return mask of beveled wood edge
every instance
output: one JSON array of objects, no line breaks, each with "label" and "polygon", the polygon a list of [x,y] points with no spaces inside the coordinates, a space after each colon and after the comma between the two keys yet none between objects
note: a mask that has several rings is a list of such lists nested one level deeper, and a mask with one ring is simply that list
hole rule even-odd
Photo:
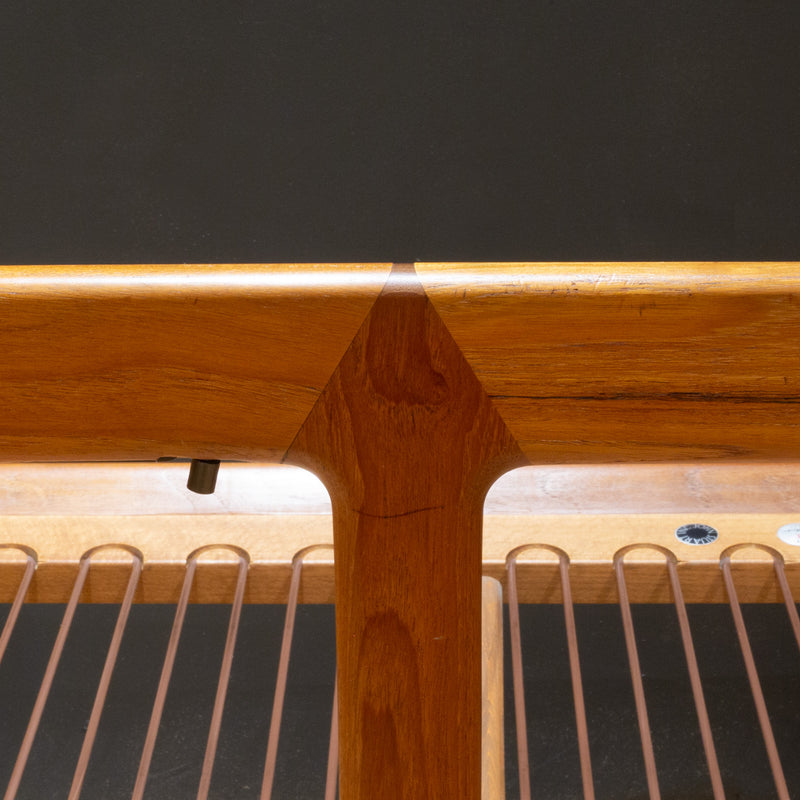
[{"label": "beveled wood edge", "polygon": [[[262,280],[258,284],[263,288],[295,287],[313,291],[320,286],[382,286],[393,266],[392,262],[361,261],[357,262],[194,262],[64,264],[25,264],[4,266],[0,272],[0,292],[4,287],[16,285],[31,292],[41,291],[44,295],[61,291],[66,287],[72,293],[124,290],[135,289],[144,293],[162,293],[166,290],[190,286],[212,288],[216,291],[241,291],[242,285],[250,282],[258,275]],[[340,278],[342,274],[359,276],[358,280]]]},{"label": "beveled wood edge", "polygon": [[[415,269],[429,297],[438,308],[485,295],[491,286],[507,294],[519,293],[525,287],[545,292],[555,288],[565,290],[568,284],[584,290],[590,287],[592,292],[609,294],[660,291],[685,291],[686,282],[691,281],[695,289],[707,293],[739,293],[745,290],[768,294],[796,288],[800,282],[800,261],[699,261],[549,261],[487,262],[415,262]],[[764,271],[769,270],[768,281]]]}]

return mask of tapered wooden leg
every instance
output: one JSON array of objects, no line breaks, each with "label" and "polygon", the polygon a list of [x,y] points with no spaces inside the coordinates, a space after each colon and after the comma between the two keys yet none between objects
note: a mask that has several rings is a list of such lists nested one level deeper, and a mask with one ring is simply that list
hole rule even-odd
[{"label": "tapered wooden leg", "polygon": [[396,269],[289,452],[286,460],[311,468],[326,482],[332,497],[336,554],[337,630],[340,717],[340,788],[342,800],[410,799],[477,800],[480,796],[481,680],[480,642],[482,505],[486,489],[498,474],[524,459],[420,287],[411,268]]}]

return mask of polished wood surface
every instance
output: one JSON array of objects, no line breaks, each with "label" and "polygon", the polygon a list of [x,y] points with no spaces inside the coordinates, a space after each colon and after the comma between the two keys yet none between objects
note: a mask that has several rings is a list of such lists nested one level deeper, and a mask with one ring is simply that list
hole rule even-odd
[{"label": "polished wood surface", "polygon": [[[277,465],[223,464],[215,495],[196,495],[186,491],[187,464],[0,464],[0,540],[29,543],[39,554],[39,565],[29,597],[36,602],[66,602],[81,554],[92,547],[120,540],[143,552],[146,565],[136,602],[177,602],[185,557],[197,547],[210,542],[226,542],[245,548],[252,557],[245,602],[285,603],[293,554],[303,546],[333,541],[330,499],[322,483],[306,470]],[[707,464],[559,466],[516,469],[500,477],[490,489],[484,505],[483,570],[505,583],[504,559],[509,550],[523,542],[556,541],[571,557],[576,602],[617,603],[611,563],[615,549],[638,540],[657,543],[675,551],[688,602],[727,602],[717,561],[722,548],[736,542],[754,541],[777,548],[787,561],[789,582],[800,597],[800,549],[780,541],[775,534],[781,525],[800,521],[800,464]],[[537,560],[523,559],[517,572],[521,602],[560,602],[558,581],[545,553]],[[305,566],[299,601],[328,603],[334,600],[333,559],[325,551]],[[638,602],[672,602],[659,555],[645,552],[652,562],[632,573],[632,597]],[[231,597],[233,573],[219,562],[219,551],[201,567],[194,601],[225,602]],[[126,567],[98,564],[91,576],[92,598],[99,603],[116,599]],[[691,521],[713,524],[720,532],[719,542],[697,548],[679,543],[673,534],[678,525]],[[777,586],[758,568],[743,573],[739,589],[752,601],[778,601]],[[16,574],[6,567],[15,558],[10,551],[0,551],[0,601],[11,601],[16,587]],[[752,567],[763,559],[756,551],[737,556]]]},{"label": "polished wood surface", "polygon": [[340,707],[340,788],[343,798],[480,798],[481,690],[480,635],[482,503],[487,489],[500,473],[523,462],[522,455],[414,278],[412,268],[397,268],[290,450],[287,461],[312,469],[327,485],[332,497],[337,589],[337,655]]},{"label": "polished wood surface", "polygon": [[288,448],[385,282],[389,266],[375,265],[241,265],[6,267],[0,272],[0,407],[0,460],[34,461],[155,459],[166,456],[279,460]]},{"label": "polished wood surface", "polygon": [[800,362],[798,346],[800,339],[800,266],[795,263],[750,264],[730,263],[603,263],[595,264],[421,264],[416,266],[428,295],[508,427],[532,464],[705,459],[795,459],[800,449]]},{"label": "polished wood surface", "polygon": [[[286,465],[243,463],[223,463],[214,495],[201,495],[186,491],[188,463],[143,463],[0,464],[0,515],[103,516],[194,515],[331,515],[330,498],[322,482],[308,471]],[[654,514],[701,512],[752,514],[796,513],[800,508],[800,462],[770,463],[691,462],[663,464],[548,465],[516,469],[501,476],[489,490],[484,508],[485,515]]]},{"label": "polished wood surface", "polygon": [[[389,265],[189,265],[179,266],[6,267],[0,276],[1,332],[4,350],[0,365],[0,399],[6,412],[0,422],[0,460],[120,460],[174,455],[272,460],[282,457],[385,283]],[[524,452],[534,464],[703,459],[790,459],[797,456],[800,435],[795,413],[800,395],[800,365],[796,344],[800,335],[800,267],[796,264],[701,263],[625,264],[422,264],[415,266],[429,299]]]},{"label": "polished wood surface", "polygon": [[755,462],[674,462],[665,464],[589,464],[528,467],[505,474],[494,484],[487,497],[486,510],[487,515],[617,514],[724,513],[737,514],[782,513],[796,514],[800,508],[800,462],[763,463]]}]

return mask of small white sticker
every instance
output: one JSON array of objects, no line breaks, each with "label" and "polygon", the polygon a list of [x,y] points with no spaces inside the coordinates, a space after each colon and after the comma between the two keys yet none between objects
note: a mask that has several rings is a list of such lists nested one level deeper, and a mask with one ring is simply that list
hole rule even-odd
[{"label": "small white sticker", "polygon": [[790,523],[782,526],[777,530],[777,535],[780,540],[787,544],[795,546],[800,546],[800,523]]},{"label": "small white sticker", "polygon": [[699,523],[691,523],[679,527],[675,532],[677,538],[683,543],[691,545],[703,545],[712,543],[717,540],[719,535],[717,530],[711,526]]}]

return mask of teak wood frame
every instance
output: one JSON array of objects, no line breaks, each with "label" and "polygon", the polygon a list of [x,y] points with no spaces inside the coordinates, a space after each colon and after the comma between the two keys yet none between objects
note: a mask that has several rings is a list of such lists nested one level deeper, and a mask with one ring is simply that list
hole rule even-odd
[{"label": "teak wood frame", "polygon": [[7,461],[146,460],[164,456],[281,461],[309,467],[323,479],[331,493],[334,521],[341,736],[340,785],[343,800],[386,797],[478,799],[480,791],[480,597],[482,501],[497,475],[515,465],[629,461],[790,460],[800,455],[799,264],[372,264],[368,265],[7,267],[0,278],[2,317],[0,459]]}]

